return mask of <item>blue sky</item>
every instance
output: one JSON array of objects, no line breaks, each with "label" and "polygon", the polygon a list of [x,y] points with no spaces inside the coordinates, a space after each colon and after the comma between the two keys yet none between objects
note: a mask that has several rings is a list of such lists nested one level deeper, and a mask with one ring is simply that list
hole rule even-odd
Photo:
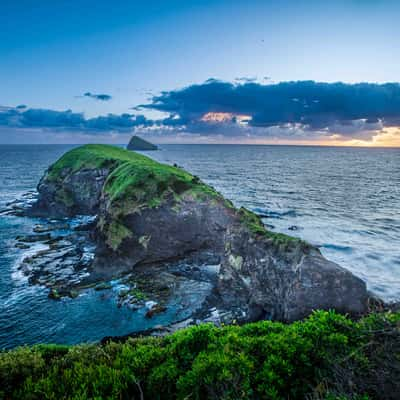
[{"label": "blue sky", "polygon": [[[139,114],[131,107],[152,103],[152,96],[202,83],[211,78],[226,82],[246,83],[235,78],[257,78],[258,85],[269,85],[283,81],[356,82],[382,83],[399,81],[400,54],[398,50],[400,2],[380,0],[314,1],[237,1],[233,0],[197,1],[104,1],[81,0],[35,1],[23,0],[16,2],[7,0],[1,4],[0,21],[0,107],[13,107],[23,104],[31,109],[63,111],[70,110],[74,113],[84,113],[84,118],[91,119],[109,114]],[[85,131],[74,127],[74,132],[50,135],[51,126],[29,125],[29,134],[23,132],[27,125],[7,122],[0,130],[0,142],[18,141],[39,142],[53,137],[55,142],[85,141]],[[96,140],[125,141],[124,137],[104,129]],[[148,119],[167,118],[151,107],[139,111]],[[170,128],[157,135],[158,140],[171,140],[173,133]],[[218,115],[211,118],[214,125],[221,119],[226,123],[226,117]],[[196,132],[191,138],[202,141],[201,133]],[[220,128],[215,140],[225,136]],[[98,95],[112,96],[107,100],[102,100]],[[276,129],[274,134],[278,140],[281,134]],[[247,138],[253,134],[247,129],[245,134]],[[10,131],[19,132],[10,139]],[[309,130],[302,130],[307,140]],[[136,129],[138,123],[132,123],[132,129]],[[264,136],[257,134],[257,141]],[[282,135],[287,140],[288,132]],[[211,140],[208,133],[205,140]],[[181,133],[187,128],[181,127]]]}]

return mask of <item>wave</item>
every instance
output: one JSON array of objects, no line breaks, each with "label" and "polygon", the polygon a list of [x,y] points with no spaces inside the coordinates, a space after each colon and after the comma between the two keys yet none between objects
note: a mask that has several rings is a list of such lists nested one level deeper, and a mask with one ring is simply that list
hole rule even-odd
[{"label": "wave", "polygon": [[285,217],[297,217],[298,213],[293,209],[286,210],[282,211],[275,211],[257,207],[258,208],[253,208],[252,211],[261,217],[264,218],[282,219]]},{"label": "wave", "polygon": [[353,249],[351,246],[347,246],[332,244],[323,244],[319,246],[319,247],[331,250],[335,250],[337,251],[344,252],[348,253],[353,251]]}]

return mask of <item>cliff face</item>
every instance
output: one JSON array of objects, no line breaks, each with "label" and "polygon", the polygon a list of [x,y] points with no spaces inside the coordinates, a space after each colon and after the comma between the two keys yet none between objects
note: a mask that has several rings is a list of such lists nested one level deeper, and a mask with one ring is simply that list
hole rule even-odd
[{"label": "cliff face", "polygon": [[261,221],[256,215],[245,209],[238,210],[218,193],[195,177],[181,169],[163,165],[141,155],[110,146],[88,145],[69,152],[50,168],[38,186],[39,199],[32,213],[63,216],[84,213],[98,215],[96,234],[98,248],[94,263],[94,275],[108,279],[146,265],[164,265],[167,261],[198,258],[216,260],[220,265],[212,294],[207,301],[207,306],[214,306],[228,315],[228,320],[238,319],[244,321],[269,318],[284,320],[295,320],[308,314],[314,309],[333,309],[354,314],[366,311],[368,297],[364,282],[339,266],[323,258],[317,249],[300,240],[266,230]]},{"label": "cliff face", "polygon": [[236,315],[246,314],[248,320],[268,319],[290,321],[300,319],[310,314],[312,309],[335,309],[341,312],[355,314],[362,313],[365,309],[367,301],[367,294],[364,282],[336,264],[327,260],[320,254],[319,250],[301,241],[269,239],[262,235],[254,237],[238,226],[228,232],[226,238],[226,250],[223,258],[217,287],[224,304],[229,304],[230,309],[235,311]]},{"label": "cliff face", "polygon": [[99,202],[103,186],[109,173],[109,168],[96,168],[84,170],[70,171],[66,169],[61,172],[60,176],[55,179],[48,173],[42,178],[38,186],[38,190],[40,194],[39,200],[30,212],[35,215],[54,216],[93,215],[97,214],[99,207]]}]

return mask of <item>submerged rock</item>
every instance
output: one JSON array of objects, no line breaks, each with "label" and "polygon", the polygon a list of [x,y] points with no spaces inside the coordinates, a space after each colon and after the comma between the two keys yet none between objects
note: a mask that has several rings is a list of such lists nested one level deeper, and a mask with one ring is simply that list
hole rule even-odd
[{"label": "submerged rock", "polygon": [[111,283],[107,282],[102,282],[100,283],[95,286],[94,285],[94,290],[98,291],[111,289],[112,287]]},{"label": "submerged rock", "polygon": [[154,315],[165,312],[167,309],[167,307],[157,304],[156,304],[153,306],[146,312],[145,317],[148,318],[152,318]]},{"label": "submerged rock", "polygon": [[[367,310],[368,294],[364,282],[336,264],[325,259],[316,248],[298,239],[266,230],[259,216],[245,209],[237,209],[212,188],[180,168],[160,164],[142,155],[111,146],[101,145],[88,145],[73,150],[66,154],[48,170],[38,186],[39,200],[32,210],[58,217],[84,212],[98,216],[92,235],[98,245],[88,281],[108,280],[125,274],[148,269],[150,282],[172,260],[186,260],[189,265],[203,265],[199,260],[211,259],[220,265],[210,283],[214,290],[198,304],[199,312],[205,318],[209,308],[216,307],[215,315],[219,314],[225,323],[235,320],[246,321],[268,318],[291,321],[305,316],[315,309],[333,309],[357,315]],[[189,267],[187,271],[180,269],[175,276],[188,278],[204,276],[201,271]],[[173,286],[170,290],[172,297],[177,289]]]},{"label": "submerged rock", "polygon": [[33,232],[38,233],[45,233],[57,230],[65,230],[69,229],[69,225],[65,223],[61,223],[57,224],[53,224],[43,225],[39,224],[37,225],[33,228]]},{"label": "submerged rock", "polygon": [[57,289],[53,288],[54,289],[51,289],[48,295],[48,297],[54,300],[60,300],[61,298],[62,297]]},{"label": "submerged rock", "polygon": [[135,151],[153,151],[158,149],[159,148],[155,145],[135,135],[131,138],[129,143],[127,147],[128,150]]},{"label": "submerged rock", "polygon": [[29,249],[30,247],[30,246],[24,243],[23,243],[17,242],[19,243],[16,243],[14,247],[16,248],[23,249]]},{"label": "submerged rock", "polygon": [[51,239],[51,235],[49,234],[38,234],[36,235],[17,236],[16,239],[16,240],[20,242],[29,243],[42,242],[47,241]]}]

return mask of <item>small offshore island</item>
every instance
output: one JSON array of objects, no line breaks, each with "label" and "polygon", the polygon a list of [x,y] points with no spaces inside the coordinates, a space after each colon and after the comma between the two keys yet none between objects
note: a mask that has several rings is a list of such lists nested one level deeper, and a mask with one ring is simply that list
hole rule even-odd
[{"label": "small offshore island", "polygon": [[143,139],[136,135],[134,135],[130,140],[129,145],[128,143],[127,149],[133,151],[151,151],[158,150],[157,146]]},{"label": "small offshore island", "polygon": [[[325,259],[317,248],[299,239],[267,230],[259,216],[244,208],[237,209],[232,203],[198,178],[178,167],[161,164],[141,154],[108,145],[86,145],[69,151],[48,169],[38,185],[38,198],[28,209],[12,211],[20,215],[48,218],[55,222],[35,228],[36,235],[17,238],[17,245],[21,247],[40,240],[48,248],[24,260],[20,268],[31,284],[48,286],[50,298],[56,301],[65,296],[73,298],[89,287],[107,291],[114,279],[122,279],[127,288],[119,297],[119,305],[134,310],[147,308],[146,317],[166,312],[172,300],[179,301],[195,295],[196,307],[187,307],[187,318],[122,338],[105,338],[101,344],[75,346],[41,345],[0,353],[0,398],[37,399],[45,398],[176,399],[282,399],[286,398],[339,399],[397,398],[400,394],[400,313],[369,293],[364,282],[342,267]],[[68,238],[52,236],[51,232],[62,228],[63,217],[88,217]],[[93,257],[85,258],[83,249],[90,245],[93,249]]]}]

